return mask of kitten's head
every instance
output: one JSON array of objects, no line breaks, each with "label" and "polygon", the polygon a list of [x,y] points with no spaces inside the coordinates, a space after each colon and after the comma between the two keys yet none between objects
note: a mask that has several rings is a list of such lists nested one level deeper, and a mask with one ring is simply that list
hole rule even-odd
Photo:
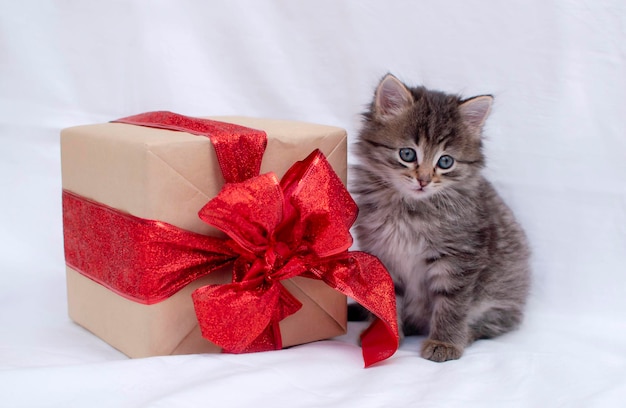
[{"label": "kitten's head", "polygon": [[357,153],[362,163],[370,172],[374,172],[406,198],[420,199],[428,197],[454,186],[460,187],[471,184],[485,164],[481,146],[481,136],[483,124],[490,110],[493,99],[490,95],[479,96],[463,100],[456,96],[428,90],[422,87],[409,88],[392,75],[388,74],[381,81],[377,88],[369,111],[364,114],[365,121],[357,143]]}]

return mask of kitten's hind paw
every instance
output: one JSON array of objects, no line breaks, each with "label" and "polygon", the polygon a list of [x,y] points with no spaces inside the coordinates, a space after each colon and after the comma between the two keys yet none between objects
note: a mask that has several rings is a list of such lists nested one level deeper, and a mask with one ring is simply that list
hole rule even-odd
[{"label": "kitten's hind paw", "polygon": [[426,359],[436,362],[441,362],[459,359],[463,353],[463,348],[452,344],[430,339],[426,339],[422,345],[421,350],[421,356]]}]

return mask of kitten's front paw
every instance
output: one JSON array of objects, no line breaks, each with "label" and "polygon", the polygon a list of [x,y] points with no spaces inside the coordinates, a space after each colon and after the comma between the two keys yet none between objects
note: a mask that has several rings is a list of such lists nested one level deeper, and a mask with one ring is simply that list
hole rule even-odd
[{"label": "kitten's front paw", "polygon": [[421,356],[426,359],[436,362],[443,362],[445,361],[459,359],[463,353],[463,349],[460,347],[452,344],[430,339],[426,339],[422,345],[421,352]]}]

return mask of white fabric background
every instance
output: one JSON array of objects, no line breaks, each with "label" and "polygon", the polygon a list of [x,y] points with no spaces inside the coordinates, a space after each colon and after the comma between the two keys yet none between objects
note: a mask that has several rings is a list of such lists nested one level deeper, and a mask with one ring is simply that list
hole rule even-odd
[{"label": "white fabric background", "polygon": [[[626,5],[622,0],[412,1],[173,1],[0,0],[0,311],[0,405],[10,407],[137,407],[208,406],[227,407],[412,406],[439,407],[617,407],[626,400]],[[361,113],[379,79],[388,71],[409,82],[469,96],[485,93],[495,94],[495,106],[487,125],[488,175],[511,206],[527,230],[533,248],[534,284],[526,321],[520,331],[470,346],[461,360],[439,364],[420,359],[417,351],[423,338],[409,338],[394,357],[378,366],[364,370],[356,338],[361,326],[354,324],[345,337],[282,351],[249,355],[198,355],[130,360],[71,322],[66,314],[60,197],[59,129],[75,125],[102,122],[150,110],[169,110],[189,115],[232,114],[303,120],[345,127],[353,140]]]}]

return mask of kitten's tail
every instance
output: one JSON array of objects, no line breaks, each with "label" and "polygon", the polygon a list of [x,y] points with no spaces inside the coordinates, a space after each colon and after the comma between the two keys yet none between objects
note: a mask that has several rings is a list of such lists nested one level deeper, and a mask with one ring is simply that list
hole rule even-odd
[{"label": "kitten's tail", "polygon": [[364,307],[357,303],[348,303],[348,313],[347,315],[348,321],[368,321],[371,317],[371,313]]}]

